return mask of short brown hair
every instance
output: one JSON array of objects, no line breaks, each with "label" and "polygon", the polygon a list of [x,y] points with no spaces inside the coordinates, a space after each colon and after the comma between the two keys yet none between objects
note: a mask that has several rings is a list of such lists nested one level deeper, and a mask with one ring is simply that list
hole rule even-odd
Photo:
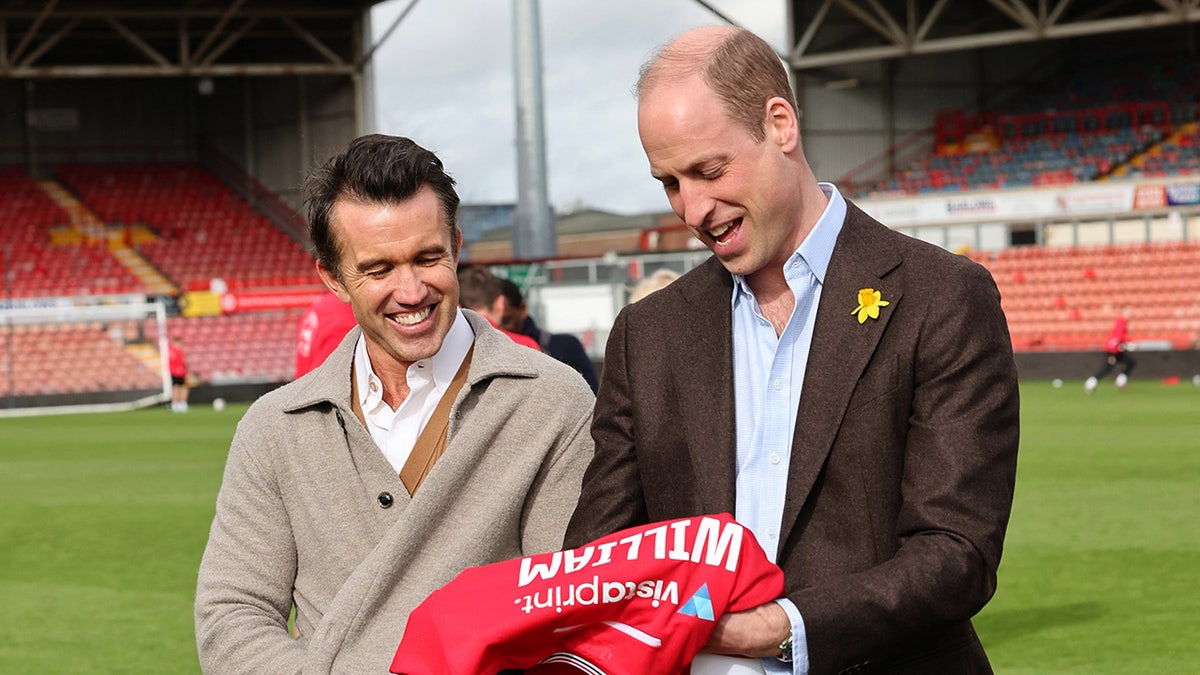
[{"label": "short brown hair", "polygon": [[670,78],[698,73],[722,103],[728,116],[746,129],[759,143],[766,138],[765,121],[765,103],[769,98],[780,97],[787,101],[795,111],[797,107],[787,72],[780,58],[767,42],[748,30],[734,27],[724,39],[714,45],[701,48],[681,45],[676,40],[662,47],[642,67],[636,89],[639,96],[660,82]]},{"label": "short brown hair", "polygon": [[469,309],[490,308],[503,293],[503,285],[499,277],[495,276],[488,268],[481,265],[459,265],[457,272],[459,287],[459,305]]}]

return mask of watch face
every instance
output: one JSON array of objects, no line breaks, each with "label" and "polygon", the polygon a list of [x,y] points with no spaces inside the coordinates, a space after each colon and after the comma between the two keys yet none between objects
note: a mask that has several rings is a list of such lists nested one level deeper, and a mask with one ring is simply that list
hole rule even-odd
[{"label": "watch face", "polygon": [[792,636],[788,636],[779,646],[781,654],[776,658],[780,661],[786,663],[791,663],[793,660],[793,640]]}]

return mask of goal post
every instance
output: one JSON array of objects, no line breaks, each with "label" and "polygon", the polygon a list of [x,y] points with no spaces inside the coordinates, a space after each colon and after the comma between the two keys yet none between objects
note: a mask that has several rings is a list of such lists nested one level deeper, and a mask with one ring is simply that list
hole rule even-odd
[{"label": "goal post", "polygon": [[170,399],[171,382],[167,364],[168,337],[165,304],[160,300],[149,301],[141,298],[82,305],[52,299],[43,305],[0,306],[0,418],[7,417],[130,410],[161,404]]}]

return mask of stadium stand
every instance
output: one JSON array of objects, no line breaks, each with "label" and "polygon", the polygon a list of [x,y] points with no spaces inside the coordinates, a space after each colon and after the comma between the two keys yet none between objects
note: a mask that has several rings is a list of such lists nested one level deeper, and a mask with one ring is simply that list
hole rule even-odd
[{"label": "stadium stand", "polygon": [[111,253],[105,237],[88,237],[72,225],[73,215],[54,201],[44,186],[28,177],[23,170],[13,167],[0,167],[0,192],[4,197],[0,202],[0,246],[3,250],[6,293],[14,298],[103,295],[142,292],[146,290],[138,278]]},{"label": "stadium stand", "polygon": [[[1154,125],[1103,132],[1083,133],[1076,131],[1050,135],[1025,135],[998,142],[994,150],[960,152],[956,149],[924,158],[915,165],[897,172],[894,178],[875,187],[880,192],[918,194],[941,191],[962,191],[1051,185],[1093,181],[1106,176],[1163,140],[1165,132]],[[1052,120],[1053,116],[1043,116],[1044,120]]]},{"label": "stadium stand", "polygon": [[1133,179],[1154,178],[1165,178],[1171,176],[1200,176],[1200,126],[1195,122],[1188,122],[1170,135],[1158,146],[1141,156],[1133,159],[1128,166],[1118,167],[1113,176]]},{"label": "stadium stand", "polygon": [[[1016,351],[1083,351],[1100,350],[1116,312],[1122,307],[1130,308],[1130,330],[1136,342],[1168,344],[1172,349],[1191,349],[1200,343],[1200,288],[1200,241],[1058,248],[1040,247],[1015,247],[994,253],[980,252],[971,256],[989,269],[998,283]],[[1156,271],[1151,275],[1145,272],[1148,268]]]},{"label": "stadium stand", "polygon": [[893,177],[875,183],[875,192],[914,194],[1051,185],[1093,181],[1109,177],[1160,177],[1174,174],[1174,167],[1196,161],[1194,151],[1197,102],[1200,98],[1200,64],[1186,54],[1156,55],[1149,57],[1097,57],[1080,62],[1068,76],[1054,78],[1028,90],[997,109],[969,115],[961,111],[944,111],[934,122],[933,153],[897,171]]},{"label": "stadium stand", "polygon": [[[59,165],[56,180],[33,181],[20,167],[0,167],[0,246],[3,250],[3,296],[9,301],[51,302],[60,297],[140,295],[176,295],[185,290],[208,290],[216,278],[230,291],[318,287],[311,259],[305,249],[210,174],[191,164]],[[110,388],[155,390],[161,381],[157,328],[152,320],[141,326],[113,323],[13,325],[0,332],[0,371],[6,378],[4,389],[9,396],[45,396],[100,392]],[[281,382],[291,377],[298,310],[170,319],[168,333],[184,337],[189,346],[189,366],[202,382]]]},{"label": "stadium stand", "polygon": [[[186,344],[189,369],[197,374],[201,382],[212,383],[251,382],[283,382],[291,379],[294,369],[296,329],[298,320],[304,309],[189,318],[175,317],[168,319],[167,330],[170,335],[183,338]],[[156,325],[148,321],[143,328],[149,338],[157,339]]]},{"label": "stadium stand", "polygon": [[59,167],[59,177],[105,221],[114,224],[146,224],[157,236],[138,247],[145,257],[184,290],[208,289],[213,279],[221,278],[229,289],[274,288],[318,283],[309,254],[298,244],[212,175],[190,164],[138,164],[134,165],[71,165]]},{"label": "stadium stand", "polygon": [[127,349],[122,327],[95,322],[84,324],[17,325],[0,337],[0,372],[10,373],[12,394],[18,396],[94,393],[117,389],[153,391],[160,386],[161,376],[139,358],[135,351]]}]

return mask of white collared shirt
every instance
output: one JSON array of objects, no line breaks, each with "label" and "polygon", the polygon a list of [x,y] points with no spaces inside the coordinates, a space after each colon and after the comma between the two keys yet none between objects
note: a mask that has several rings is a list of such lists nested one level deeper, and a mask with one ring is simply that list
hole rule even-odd
[{"label": "white collared shirt", "polygon": [[354,364],[359,401],[371,436],[397,473],[401,471],[421,433],[458,370],[474,341],[474,332],[460,310],[456,310],[455,319],[438,352],[431,357],[412,363],[407,370],[406,377],[410,392],[395,411],[383,400],[383,385],[371,366],[364,337],[360,337],[355,348]]}]

